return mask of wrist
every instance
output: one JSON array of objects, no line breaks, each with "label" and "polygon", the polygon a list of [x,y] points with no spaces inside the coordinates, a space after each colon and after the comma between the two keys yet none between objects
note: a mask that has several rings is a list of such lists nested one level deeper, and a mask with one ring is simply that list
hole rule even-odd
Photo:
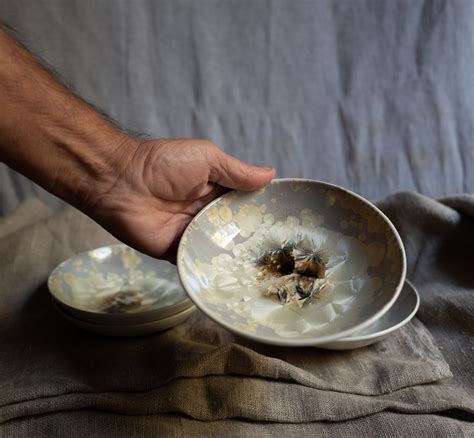
[{"label": "wrist", "polygon": [[63,185],[63,193],[58,196],[87,214],[91,214],[99,200],[109,193],[124,173],[136,151],[139,141],[114,129],[114,133],[101,132],[100,138],[95,139],[92,144],[88,142],[81,147],[74,148],[74,170],[64,175]]}]

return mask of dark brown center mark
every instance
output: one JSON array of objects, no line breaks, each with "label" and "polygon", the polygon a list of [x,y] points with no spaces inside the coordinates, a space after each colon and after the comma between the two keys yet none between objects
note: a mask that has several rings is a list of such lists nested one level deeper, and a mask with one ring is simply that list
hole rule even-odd
[{"label": "dark brown center mark", "polygon": [[295,266],[295,261],[292,253],[293,247],[288,246],[284,246],[284,247],[269,251],[262,257],[259,263],[267,272],[268,274],[275,275],[287,275],[293,273]]},{"label": "dark brown center mark", "polygon": [[101,307],[101,312],[118,314],[119,313],[127,313],[137,311],[141,307],[143,300],[144,296],[141,291],[133,289],[127,289],[119,291],[112,295],[105,298],[102,303]]},{"label": "dark brown center mark", "polygon": [[294,248],[292,254],[294,261],[294,272],[303,276],[321,279],[325,277],[326,273],[326,261],[321,253],[303,250],[299,248]]},{"label": "dark brown center mark", "polygon": [[257,264],[261,267],[262,274],[259,279],[266,288],[265,293],[270,296],[276,297],[280,303],[285,304],[292,302],[296,302],[301,306],[307,303],[318,293],[324,288],[325,282],[327,259],[322,252],[305,249],[293,245],[287,244],[279,248],[268,251],[259,259]]}]

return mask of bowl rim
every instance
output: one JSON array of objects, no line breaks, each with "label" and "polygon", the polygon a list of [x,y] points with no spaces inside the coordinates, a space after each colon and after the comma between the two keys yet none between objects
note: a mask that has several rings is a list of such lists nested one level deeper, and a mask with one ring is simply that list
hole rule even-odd
[{"label": "bowl rim", "polygon": [[301,347],[314,346],[319,345],[347,337],[351,334],[368,326],[385,314],[392,306],[398,297],[405,282],[407,265],[405,249],[403,243],[399,234],[395,227],[388,217],[377,207],[371,202],[354,192],[338,185],[318,180],[305,178],[275,178],[268,185],[294,182],[316,184],[342,191],[351,196],[356,198],[373,210],[385,221],[391,230],[400,249],[402,262],[400,279],[390,300],[377,312],[365,321],[355,326],[340,332],[328,335],[302,339],[294,338],[283,338],[262,336],[254,334],[236,327],[217,317],[204,305],[202,301],[189,292],[187,280],[183,271],[184,269],[181,262],[183,252],[187,241],[187,237],[194,225],[199,219],[203,215],[218,202],[234,193],[252,193],[241,191],[233,190],[218,197],[205,206],[189,223],[183,233],[179,242],[176,260],[179,278],[184,289],[188,296],[201,311],[212,320],[233,333],[254,341],[279,346]]},{"label": "bowl rim", "polygon": [[[405,282],[402,288],[401,294],[403,294],[403,290],[407,290],[409,294],[413,294],[415,297],[415,304],[413,308],[409,314],[402,320],[396,324],[383,330],[363,335],[351,337],[351,336],[335,340],[334,343],[339,343],[356,342],[363,341],[385,336],[398,329],[402,327],[412,320],[419,308],[420,304],[420,297],[418,292],[412,282],[405,278]],[[391,309],[389,309],[388,314]]]},{"label": "bowl rim", "polygon": [[142,322],[138,322],[134,324],[104,324],[97,322],[93,322],[86,320],[84,320],[68,312],[67,309],[61,308],[58,303],[52,300],[52,305],[55,310],[63,317],[71,321],[77,322],[91,327],[114,329],[136,328],[140,328],[151,327],[158,323],[163,323],[168,322],[174,319],[174,318],[179,317],[186,315],[190,315],[197,310],[196,306],[189,307],[175,314],[169,315],[165,317],[155,319],[151,321]]},{"label": "bowl rim", "polygon": [[[48,276],[47,285],[51,297],[63,308],[70,311],[77,317],[85,318],[85,321],[97,324],[100,318],[100,324],[107,323],[111,325],[124,323],[135,324],[151,322],[157,319],[163,318],[174,315],[193,306],[193,303],[186,292],[187,296],[177,303],[141,312],[125,313],[111,314],[113,313],[105,313],[73,306],[65,301],[57,294],[52,286],[52,278],[62,269],[64,265],[81,256],[84,256],[92,251],[108,248],[129,248],[138,253],[143,254],[133,248],[123,243],[117,243],[115,244],[107,245],[80,252],[73,255],[63,261],[54,268]],[[157,261],[164,261],[157,259]]]},{"label": "bowl rim", "polygon": [[117,338],[134,338],[152,335],[163,332],[176,326],[182,323],[191,317],[196,310],[195,306],[187,309],[175,315],[168,316],[168,317],[151,321],[129,325],[120,324],[114,325],[105,325],[82,320],[72,315],[65,310],[60,308],[57,303],[51,300],[52,305],[59,317],[65,320],[69,324],[92,333]]}]

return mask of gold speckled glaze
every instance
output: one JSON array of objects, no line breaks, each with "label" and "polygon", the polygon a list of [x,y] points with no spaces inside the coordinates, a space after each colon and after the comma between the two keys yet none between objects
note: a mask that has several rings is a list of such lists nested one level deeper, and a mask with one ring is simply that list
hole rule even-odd
[{"label": "gold speckled glaze", "polygon": [[[178,252],[178,269],[181,280],[188,294],[198,307],[223,326],[249,338],[280,345],[315,345],[344,336],[369,324],[385,313],[394,302],[400,291],[405,277],[406,264],[403,245],[397,232],[388,219],[374,205],[353,193],[333,185],[315,181],[314,180],[275,180],[263,190],[253,193],[231,192],[210,204],[193,220],[183,235]],[[320,297],[301,309],[293,308],[269,301],[256,286],[255,278],[257,274],[255,260],[262,248],[296,239],[299,235],[315,249],[329,253],[330,259],[328,282],[330,286]]]},{"label": "gold speckled glaze", "polygon": [[192,306],[180,284],[175,266],[167,262],[154,259],[138,252],[124,245],[120,244],[100,248],[76,255],[62,263],[52,272],[48,280],[48,286],[53,297],[58,304],[77,317],[94,322],[146,322],[171,313],[173,309],[177,312]]}]

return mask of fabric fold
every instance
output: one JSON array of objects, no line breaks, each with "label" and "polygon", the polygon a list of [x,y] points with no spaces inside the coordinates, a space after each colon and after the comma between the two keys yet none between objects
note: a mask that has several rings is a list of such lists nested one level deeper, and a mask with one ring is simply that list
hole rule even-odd
[{"label": "fabric fold", "polygon": [[[427,324],[436,325],[436,320],[416,319],[378,344],[352,351],[327,351],[314,348],[283,348],[263,345],[234,336],[200,313],[175,328],[148,337],[125,339],[111,338],[82,331],[61,318],[53,309],[45,283],[49,272],[61,261],[75,253],[114,242],[114,238],[77,210],[69,208],[61,213],[44,217],[23,228],[4,234],[0,241],[0,278],[2,282],[0,311],[0,421],[10,421],[20,417],[88,408],[123,414],[158,414],[177,413],[205,421],[238,417],[256,421],[283,422],[340,421],[386,411],[416,413],[444,412],[455,409],[472,415],[473,402],[468,389],[459,385],[455,369],[459,370],[459,363],[448,364],[442,353],[444,345],[430,333]],[[381,207],[392,215],[406,242],[415,284],[420,266],[424,264],[426,245],[414,245],[423,241],[423,234],[433,229],[454,233],[463,213],[416,194],[399,194],[382,201]],[[20,216],[33,216],[33,210],[39,211],[37,203],[19,208]],[[426,281],[422,281],[425,306],[431,307]],[[438,282],[444,272],[431,273],[433,280]],[[410,218],[398,212],[412,209]]]}]

